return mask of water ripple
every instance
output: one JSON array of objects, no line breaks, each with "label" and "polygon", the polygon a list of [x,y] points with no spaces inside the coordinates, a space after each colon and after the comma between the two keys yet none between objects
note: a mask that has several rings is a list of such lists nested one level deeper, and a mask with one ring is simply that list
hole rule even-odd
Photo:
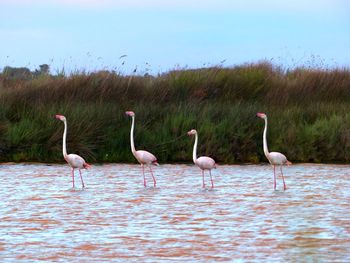
[{"label": "water ripple", "polygon": [[278,191],[273,191],[271,166],[263,165],[221,166],[213,172],[216,189],[201,189],[201,172],[193,165],[163,165],[154,169],[158,184],[157,188],[150,187],[144,188],[139,166],[122,164],[95,165],[91,170],[83,172],[87,188],[81,190],[79,177],[76,178],[76,189],[71,188],[70,169],[65,165],[25,164],[2,164],[0,170],[0,258],[5,261],[35,262],[39,261],[78,262],[110,262],[169,262],[180,261],[225,262],[233,261],[242,262],[350,262],[350,197],[349,184],[350,165],[295,165],[285,170],[288,191],[283,191],[280,178],[278,178]]}]

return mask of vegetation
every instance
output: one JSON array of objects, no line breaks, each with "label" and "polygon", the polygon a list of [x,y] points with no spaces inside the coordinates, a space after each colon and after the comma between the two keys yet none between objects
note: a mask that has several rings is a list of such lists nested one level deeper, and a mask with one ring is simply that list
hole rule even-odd
[{"label": "vegetation", "polygon": [[134,162],[129,143],[130,121],[123,113],[127,110],[133,110],[136,114],[135,141],[138,149],[147,149],[156,155],[161,163],[170,162],[190,162],[193,144],[193,139],[185,135],[189,129],[196,128],[199,133],[199,146],[198,153],[210,156],[220,163],[238,163],[266,161],[262,149],[263,120],[255,117],[258,111],[267,113],[269,120],[268,140],[270,150],[284,152],[292,162],[350,162],[350,71],[346,69],[321,69],[299,68],[291,70],[285,70],[269,63],[262,62],[257,64],[250,64],[228,68],[217,67],[189,70],[175,70],[156,76],[125,76],[114,72],[78,73],[69,76],[42,74],[30,79],[7,78],[4,73],[0,78],[0,161],[26,161],[59,162],[63,160],[61,151],[63,127],[62,123],[54,118],[55,114],[64,114],[68,121],[68,151],[80,154],[89,162]]}]

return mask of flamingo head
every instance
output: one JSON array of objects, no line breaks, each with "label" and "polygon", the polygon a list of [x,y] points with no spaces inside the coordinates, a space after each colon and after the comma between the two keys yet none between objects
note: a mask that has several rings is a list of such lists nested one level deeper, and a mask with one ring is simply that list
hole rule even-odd
[{"label": "flamingo head", "polygon": [[193,135],[194,135],[198,132],[194,129],[191,130],[186,133],[190,136]]},{"label": "flamingo head", "polygon": [[65,116],[61,115],[55,115],[56,119],[58,119],[62,121],[65,121],[66,120]]},{"label": "flamingo head", "polygon": [[126,111],[125,114],[131,117],[134,117],[135,115],[136,114],[132,111]]},{"label": "flamingo head", "polygon": [[265,119],[267,118],[267,115],[264,113],[259,112],[255,115],[260,118]]}]

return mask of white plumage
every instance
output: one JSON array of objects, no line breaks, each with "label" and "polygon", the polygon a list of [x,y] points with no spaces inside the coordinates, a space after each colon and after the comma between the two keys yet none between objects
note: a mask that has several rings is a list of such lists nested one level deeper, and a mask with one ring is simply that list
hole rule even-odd
[{"label": "white plumage", "polygon": [[205,187],[204,172],[206,170],[210,171],[209,172],[212,186],[213,189],[214,187],[214,185],[211,173],[211,169],[216,168],[216,166],[215,162],[212,158],[205,156],[204,156],[197,158],[197,152],[198,138],[198,134],[196,130],[192,129],[192,130],[188,132],[188,136],[195,135],[195,141],[193,149],[193,161],[202,171],[202,185],[203,189]]},{"label": "white plumage", "polygon": [[67,122],[65,116],[61,115],[56,115],[56,119],[57,119],[61,120],[64,124],[63,143],[62,150],[63,148],[63,154],[64,158],[67,162],[72,168],[72,180],[73,188],[75,187],[74,182],[74,170],[78,168],[82,185],[83,189],[85,187],[82,176],[81,171],[81,169],[88,169],[90,166],[83,158],[76,154],[67,154],[66,146],[67,126]]},{"label": "white plumage", "polygon": [[263,135],[263,147],[264,153],[269,162],[273,165],[274,171],[274,189],[276,189],[276,173],[275,171],[276,165],[279,165],[283,181],[284,189],[285,190],[286,190],[286,186],[284,178],[282,169],[282,165],[291,165],[291,162],[289,162],[284,154],[277,152],[270,152],[268,151],[267,140],[267,117],[265,113],[257,113],[257,117],[264,119],[265,123],[265,125]]},{"label": "white plumage", "polygon": [[144,181],[144,187],[146,187],[146,180],[144,170],[144,165],[146,165],[149,167],[151,175],[153,179],[154,185],[155,188],[156,186],[156,180],[153,174],[152,170],[151,165],[159,165],[155,156],[151,153],[147,151],[141,150],[136,150],[135,148],[133,134],[134,132],[135,114],[133,111],[127,111],[126,114],[132,118],[132,122],[130,134],[130,141],[131,149],[132,153],[139,163],[141,164]]}]

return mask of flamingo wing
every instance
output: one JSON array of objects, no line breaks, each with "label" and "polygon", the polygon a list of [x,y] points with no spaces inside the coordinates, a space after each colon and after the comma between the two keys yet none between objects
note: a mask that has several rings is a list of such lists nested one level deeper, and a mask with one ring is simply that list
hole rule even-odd
[{"label": "flamingo wing", "polygon": [[286,164],[288,161],[285,155],[281,153],[277,152],[270,152],[269,154],[269,158],[268,158],[271,164],[278,165]]},{"label": "flamingo wing", "polygon": [[215,162],[212,158],[205,156],[201,156],[203,157],[199,157],[196,161],[196,165],[198,165],[198,167],[204,170],[209,170],[215,168]]},{"label": "flamingo wing", "polygon": [[157,158],[151,153],[147,151],[142,150],[138,150],[137,152],[136,150],[136,156],[135,156],[137,159],[141,164],[152,164],[152,163],[156,164],[157,162]]},{"label": "flamingo wing", "polygon": [[79,169],[85,168],[85,164],[86,164],[85,160],[80,156],[76,154],[68,154],[66,158],[66,160],[71,167],[76,168],[81,168]]}]

